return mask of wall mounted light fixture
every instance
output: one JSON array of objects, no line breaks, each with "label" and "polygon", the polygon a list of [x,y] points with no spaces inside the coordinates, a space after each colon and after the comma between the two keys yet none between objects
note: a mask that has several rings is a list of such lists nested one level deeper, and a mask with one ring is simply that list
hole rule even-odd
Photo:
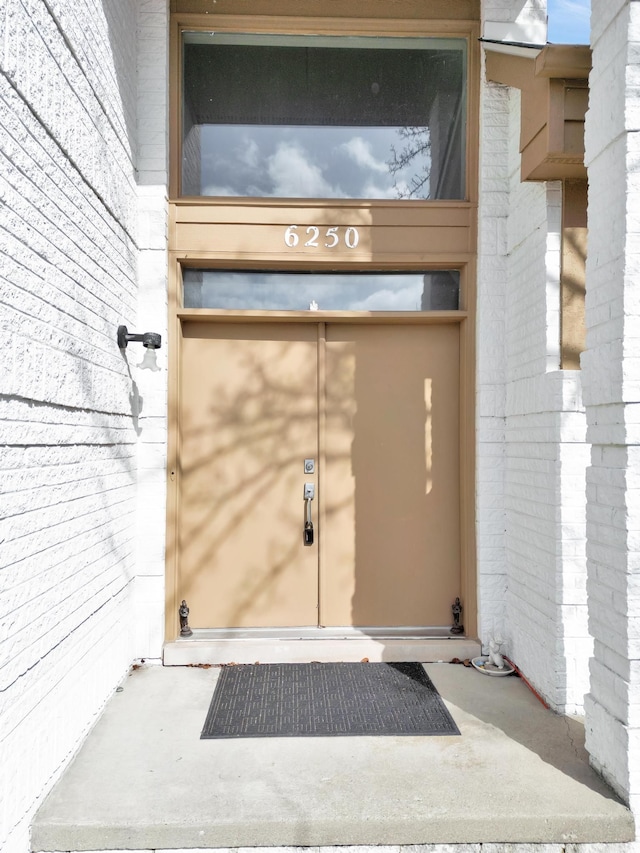
[{"label": "wall mounted light fixture", "polygon": [[138,367],[156,371],[160,369],[157,363],[155,351],[161,347],[161,335],[157,333],[147,332],[141,334],[133,333],[129,333],[126,325],[119,325],[117,332],[117,341],[119,349],[125,350],[129,342],[141,342],[146,350],[142,361]]}]

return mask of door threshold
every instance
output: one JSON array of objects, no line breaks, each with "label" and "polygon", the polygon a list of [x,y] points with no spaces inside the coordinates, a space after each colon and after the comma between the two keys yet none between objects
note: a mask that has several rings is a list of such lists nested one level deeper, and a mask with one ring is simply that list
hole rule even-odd
[{"label": "door threshold", "polygon": [[481,654],[481,643],[475,639],[451,635],[448,628],[305,628],[195,630],[190,638],[181,637],[164,645],[163,660],[165,666],[204,665],[218,665],[234,663],[295,663],[315,661],[328,662],[356,662],[361,660],[398,662],[405,661],[434,662],[471,658]]}]

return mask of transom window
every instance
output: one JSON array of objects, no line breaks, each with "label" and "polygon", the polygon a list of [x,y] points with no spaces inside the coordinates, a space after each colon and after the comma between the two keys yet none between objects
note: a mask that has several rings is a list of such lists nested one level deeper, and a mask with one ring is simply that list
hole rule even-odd
[{"label": "transom window", "polygon": [[291,198],[456,200],[465,198],[465,168],[467,51],[465,39],[301,36],[183,32],[182,195]]},{"label": "transom window", "polygon": [[183,269],[183,295],[185,308],[209,308],[233,310],[354,311],[414,311],[459,310],[460,273],[456,270],[401,272],[287,272],[187,269]]}]

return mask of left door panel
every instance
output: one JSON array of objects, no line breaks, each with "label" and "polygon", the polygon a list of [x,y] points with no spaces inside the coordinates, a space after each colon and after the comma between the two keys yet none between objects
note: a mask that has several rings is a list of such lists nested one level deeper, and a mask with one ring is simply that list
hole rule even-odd
[{"label": "left door panel", "polygon": [[318,545],[304,547],[304,483],[315,479],[304,472],[304,460],[318,456],[317,403],[317,329],[315,324],[184,323],[180,373],[179,559],[178,597],[188,600],[191,624],[193,628],[315,626],[318,619]]}]

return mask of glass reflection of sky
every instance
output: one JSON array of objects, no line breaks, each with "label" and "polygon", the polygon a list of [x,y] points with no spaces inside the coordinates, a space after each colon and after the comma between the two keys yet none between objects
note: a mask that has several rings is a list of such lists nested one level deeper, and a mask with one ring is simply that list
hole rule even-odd
[{"label": "glass reflection of sky", "polygon": [[[398,128],[388,127],[269,126],[207,125],[201,128],[201,194],[208,196],[387,199],[396,199],[406,194],[413,177],[421,177],[431,168],[428,150],[421,156],[416,156],[408,166],[393,175],[389,167],[394,148],[399,153],[404,147]],[[429,198],[429,180],[422,187],[420,197]],[[425,148],[428,149],[428,129],[424,128]]]},{"label": "glass reflection of sky", "polygon": [[354,311],[422,311],[423,273],[327,274],[204,271],[186,269],[184,273],[184,303],[186,308],[198,308],[306,311],[315,302],[319,310]]}]

